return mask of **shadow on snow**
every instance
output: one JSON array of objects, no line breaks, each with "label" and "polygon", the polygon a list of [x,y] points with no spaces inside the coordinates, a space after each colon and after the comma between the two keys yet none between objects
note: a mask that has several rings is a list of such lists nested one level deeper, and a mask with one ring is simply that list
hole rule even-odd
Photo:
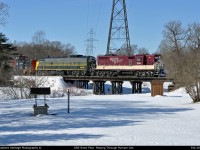
[{"label": "shadow on snow", "polygon": [[[39,140],[44,141],[71,140],[75,139],[88,138],[100,138],[106,135],[97,134],[77,133],[79,134],[60,133],[59,129],[60,130],[67,131],[71,129],[82,128],[104,128],[126,126],[130,126],[139,125],[146,121],[150,119],[156,119],[157,115],[172,114],[179,112],[187,111],[192,109],[186,108],[175,108],[156,106],[151,106],[147,105],[144,101],[105,101],[107,100],[93,102],[86,100],[75,102],[72,101],[71,107],[70,114],[67,114],[67,108],[63,107],[63,102],[59,100],[57,105],[61,105],[62,107],[56,107],[49,112],[56,115],[48,115],[34,116],[29,114],[29,110],[24,111],[20,112],[13,111],[1,114],[0,117],[1,122],[0,127],[0,145],[6,145],[18,143],[34,142],[35,141],[39,142]],[[47,131],[57,131],[57,133],[51,132],[53,133],[45,134]],[[38,133],[45,131],[44,134],[33,134],[34,131]],[[6,132],[10,132],[13,134],[6,134]],[[54,104],[50,104],[51,108]]]}]

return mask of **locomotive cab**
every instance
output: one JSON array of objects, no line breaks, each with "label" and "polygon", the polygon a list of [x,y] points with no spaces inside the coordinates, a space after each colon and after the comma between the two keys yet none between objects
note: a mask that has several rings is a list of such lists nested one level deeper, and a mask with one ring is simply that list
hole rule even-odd
[{"label": "locomotive cab", "polygon": [[155,56],[155,61],[154,65],[155,71],[154,76],[159,77],[165,77],[166,75],[163,61],[160,59],[160,55],[156,55],[158,56]]}]

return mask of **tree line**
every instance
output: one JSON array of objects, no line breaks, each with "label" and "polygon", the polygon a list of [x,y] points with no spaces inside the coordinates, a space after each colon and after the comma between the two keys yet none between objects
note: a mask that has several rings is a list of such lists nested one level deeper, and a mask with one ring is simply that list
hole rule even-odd
[{"label": "tree line", "polygon": [[76,53],[75,48],[74,46],[68,43],[67,44],[63,43],[60,41],[50,41],[46,38],[46,34],[43,30],[35,32],[32,38],[32,42],[29,43],[25,42],[14,42],[14,44],[17,48],[17,52],[26,56],[28,56],[29,59],[34,60],[34,59],[39,60],[46,57],[63,57],[71,55]]},{"label": "tree line", "polygon": [[173,21],[171,21],[167,23],[164,27],[163,34],[163,39],[159,47],[159,51],[161,54],[163,62],[164,60],[166,70],[167,72],[167,76],[172,78],[174,79],[174,83],[176,88],[185,87],[188,93],[193,100],[193,102],[199,102],[200,100],[200,23],[197,23],[197,22],[187,25],[187,27],[183,27],[181,21],[177,20]]}]

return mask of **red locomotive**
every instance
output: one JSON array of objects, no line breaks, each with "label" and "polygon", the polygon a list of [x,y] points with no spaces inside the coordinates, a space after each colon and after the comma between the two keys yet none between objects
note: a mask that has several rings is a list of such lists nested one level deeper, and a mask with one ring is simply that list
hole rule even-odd
[{"label": "red locomotive", "polygon": [[126,56],[102,56],[98,56],[97,58],[97,62],[96,73],[100,76],[125,76],[127,75],[140,77],[141,76],[164,76],[164,68],[163,64],[160,59],[160,55],[154,55],[142,54],[138,54],[140,55]]}]

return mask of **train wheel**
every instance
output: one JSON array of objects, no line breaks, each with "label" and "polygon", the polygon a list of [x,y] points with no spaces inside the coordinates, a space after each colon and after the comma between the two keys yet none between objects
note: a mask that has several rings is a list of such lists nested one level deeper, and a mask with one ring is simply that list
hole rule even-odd
[{"label": "train wheel", "polygon": [[136,77],[139,77],[140,75],[141,74],[137,71],[135,74]]},{"label": "train wheel", "polygon": [[96,75],[95,71],[92,71],[91,74],[91,76],[95,76]]},{"label": "train wheel", "polygon": [[78,75],[76,71],[72,72],[73,76],[77,76]]}]

